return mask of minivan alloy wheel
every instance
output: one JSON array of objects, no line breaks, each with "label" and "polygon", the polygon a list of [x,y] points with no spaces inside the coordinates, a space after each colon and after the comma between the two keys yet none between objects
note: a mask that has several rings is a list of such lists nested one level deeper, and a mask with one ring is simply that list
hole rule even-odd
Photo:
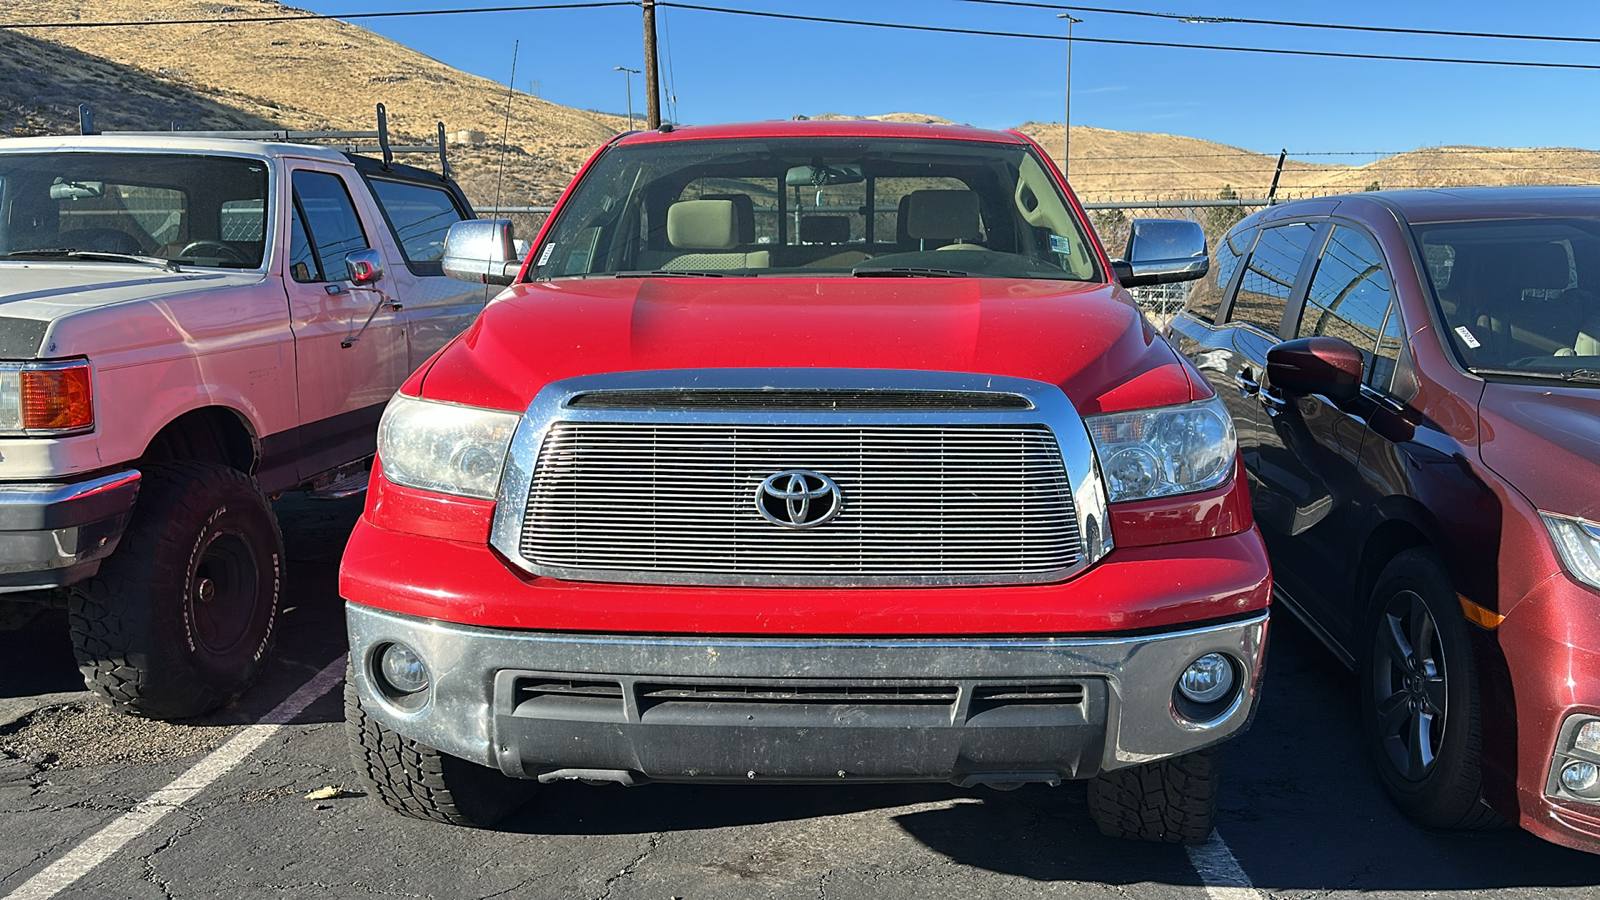
[{"label": "minivan alloy wheel", "polygon": [[1435,764],[1447,727],[1447,667],[1439,638],[1437,625],[1422,598],[1407,589],[1391,596],[1382,612],[1372,657],[1372,701],[1377,715],[1380,741],[1395,771],[1408,780],[1419,781],[1426,777]]}]

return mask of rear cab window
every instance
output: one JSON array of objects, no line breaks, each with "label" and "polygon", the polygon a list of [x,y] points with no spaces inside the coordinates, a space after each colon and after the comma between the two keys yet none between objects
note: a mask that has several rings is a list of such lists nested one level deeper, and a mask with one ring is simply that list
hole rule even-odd
[{"label": "rear cab window", "polygon": [[467,217],[448,188],[374,177],[367,180],[405,260],[416,274],[443,274],[439,262],[443,256],[445,238],[452,224]]}]

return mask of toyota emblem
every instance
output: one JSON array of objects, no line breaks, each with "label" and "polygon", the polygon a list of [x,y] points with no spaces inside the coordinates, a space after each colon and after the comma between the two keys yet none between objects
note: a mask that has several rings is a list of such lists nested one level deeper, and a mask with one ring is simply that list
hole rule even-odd
[{"label": "toyota emblem", "polygon": [[837,485],[829,477],[807,470],[786,470],[770,476],[761,483],[756,492],[756,507],[763,517],[775,524],[788,528],[801,529],[815,527],[833,519],[842,510],[843,498]]}]

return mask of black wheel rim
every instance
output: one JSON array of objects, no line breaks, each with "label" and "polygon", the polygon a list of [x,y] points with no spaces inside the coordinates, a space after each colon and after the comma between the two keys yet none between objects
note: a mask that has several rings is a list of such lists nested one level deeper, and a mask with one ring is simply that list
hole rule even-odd
[{"label": "black wheel rim", "polygon": [[196,643],[211,653],[222,654],[236,648],[249,632],[256,613],[258,580],[255,560],[242,536],[235,533],[220,533],[213,536],[202,553],[189,582],[187,596]]},{"label": "black wheel rim", "polygon": [[1408,589],[1392,596],[1379,617],[1374,640],[1372,698],[1376,718],[1378,739],[1385,757],[1397,774],[1409,781],[1423,781],[1433,769],[1445,734],[1447,718],[1447,669],[1436,622],[1423,599]]}]

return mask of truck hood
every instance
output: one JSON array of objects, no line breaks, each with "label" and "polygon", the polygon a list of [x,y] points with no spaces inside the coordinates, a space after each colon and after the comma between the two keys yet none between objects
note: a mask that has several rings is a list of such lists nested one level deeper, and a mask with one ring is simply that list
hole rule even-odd
[{"label": "truck hood", "polygon": [[1484,463],[1504,478],[1541,510],[1600,520],[1600,388],[1493,382],[1486,385],[1480,408],[1482,442],[1480,451]]},{"label": "truck hood", "polygon": [[[486,308],[474,325],[421,374],[420,393],[427,398],[509,410],[523,410],[543,385],[559,379],[606,372],[711,368],[859,368],[949,371],[1012,376],[1059,384],[1083,413],[1178,403],[1210,395],[1204,381],[1190,378],[1187,364],[1154,332],[1120,286],[1032,280],[953,278],[727,278],[574,279],[517,285]],[[407,392],[420,390],[415,376]]]},{"label": "truck hood", "polygon": [[[41,350],[39,342],[47,327],[28,323],[48,323],[63,316],[124,302],[256,283],[263,277],[259,272],[203,270],[165,271],[148,265],[101,262],[5,262],[0,262],[0,320],[13,320],[0,325],[0,335],[15,332],[8,338],[0,336],[0,357],[36,356]],[[24,354],[10,345],[27,343],[32,334],[32,345]]]}]

